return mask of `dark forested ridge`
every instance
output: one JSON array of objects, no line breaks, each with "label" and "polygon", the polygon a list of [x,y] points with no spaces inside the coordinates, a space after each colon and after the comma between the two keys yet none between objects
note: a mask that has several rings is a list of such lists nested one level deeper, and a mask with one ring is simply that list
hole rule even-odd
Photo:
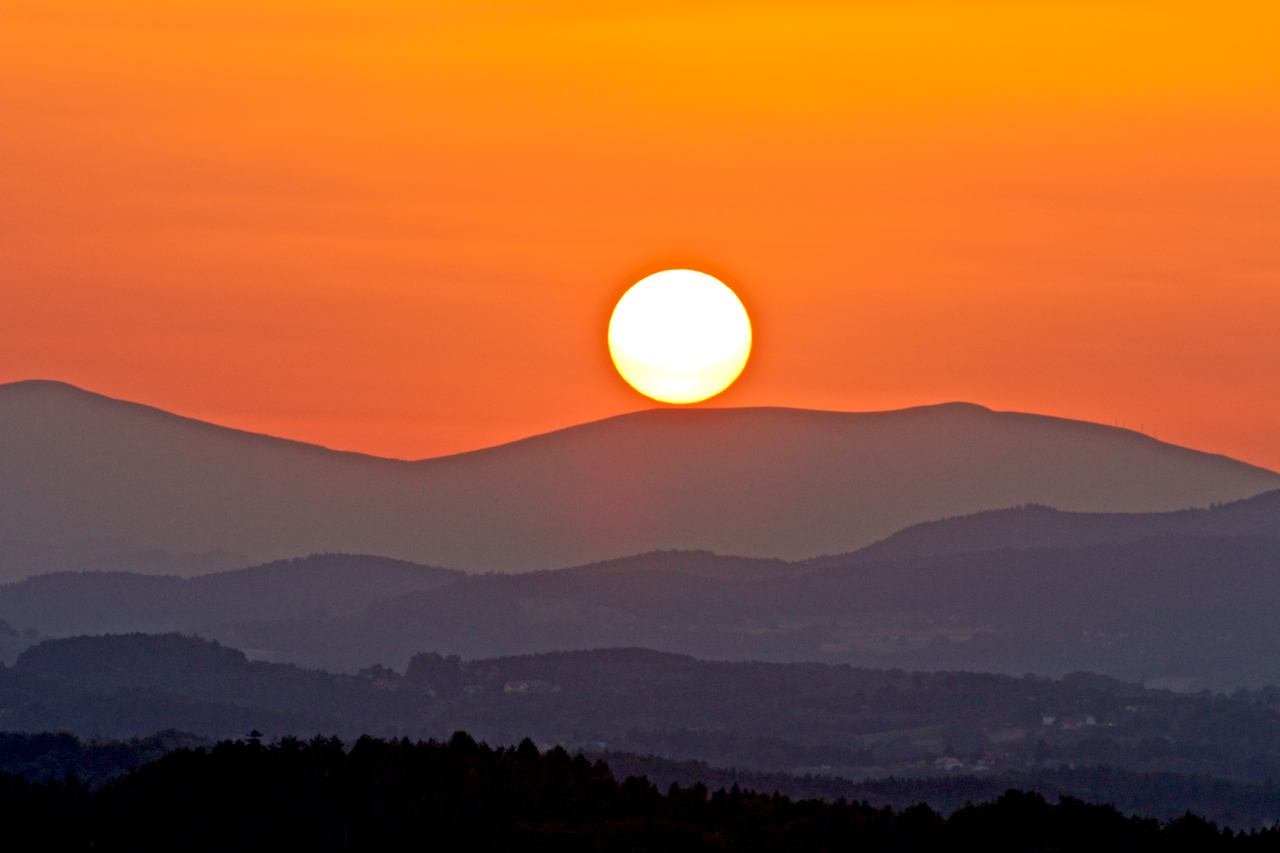
[{"label": "dark forested ridge", "polygon": [[946,818],[922,804],[899,811],[859,803],[801,800],[733,788],[712,793],[703,785],[661,791],[645,778],[632,776],[618,782],[607,765],[555,748],[542,753],[527,739],[517,747],[491,749],[458,732],[445,743],[359,739],[348,752],[337,739],[292,740],[268,746],[255,739],[175,751],[93,791],[73,781],[42,783],[0,774],[0,816],[7,843],[19,849],[165,851],[397,850],[426,845],[443,850],[492,851],[817,851],[858,849],[870,851],[1071,850],[1159,851],[1280,850],[1280,832],[1270,829],[1239,834],[1189,814],[1165,823],[1065,797],[1052,804],[1038,794],[1009,790],[992,802],[962,807]]},{"label": "dark forested ridge", "polygon": [[782,793],[795,798],[843,799],[902,809],[921,802],[946,815],[970,802],[993,800],[1010,788],[1039,793],[1051,801],[1065,795],[1088,802],[1110,803],[1126,814],[1175,819],[1189,810],[1227,826],[1256,828],[1274,825],[1280,817],[1280,786],[1274,782],[1250,783],[1199,774],[1173,773],[1141,773],[1103,765],[1045,767],[997,772],[969,772],[917,777],[901,776],[854,781],[838,776],[805,774],[771,773],[713,766],[701,761],[679,761],[655,756],[607,751],[586,753],[606,761],[618,777],[643,774],[664,789],[674,782],[686,788],[700,782],[712,789],[738,786],[744,789]]},{"label": "dark forested ridge", "polygon": [[356,676],[249,660],[237,650],[180,635],[133,635],[48,641],[26,651],[15,666],[0,670],[0,728],[12,731],[68,731],[84,737],[127,738],[173,729],[215,738],[236,736],[255,728],[272,737],[329,732],[350,739],[362,734],[431,738],[462,728],[492,743],[511,743],[527,735],[541,744],[702,760],[721,767],[865,778],[979,773],[1103,764],[1137,771],[1206,774],[1262,783],[1280,777],[1280,691],[1275,688],[1224,695],[1172,693],[1082,672],[1060,679],[954,672],[916,672],[862,669],[841,665],[714,662],[638,649],[604,650],[464,661],[431,653],[416,655],[405,673],[374,665]]},{"label": "dark forested ridge", "polygon": [[[701,784],[712,790],[733,788],[783,794],[794,799],[846,800],[902,809],[923,803],[945,816],[971,802],[991,801],[1010,788],[1037,793],[1052,801],[1066,795],[1087,802],[1113,804],[1124,814],[1173,820],[1190,811],[1226,826],[1255,829],[1273,826],[1280,817],[1280,787],[1274,783],[1249,783],[1201,775],[1168,773],[1138,773],[1105,766],[1044,768],[996,773],[965,773],[923,777],[893,777],[855,782],[837,776],[762,772],[614,751],[577,750],[592,760],[605,760],[617,779],[642,775],[665,791],[674,783],[685,789]],[[70,777],[94,790],[178,749],[214,746],[214,741],[178,732],[163,732],[150,737],[120,741],[83,741],[66,732],[29,734],[0,732],[0,773],[23,777],[29,782],[62,781]]]},{"label": "dark forested ridge", "polygon": [[146,737],[124,740],[84,741],[67,732],[45,732],[33,733],[0,731],[0,773],[23,777],[32,782],[61,781],[70,776],[82,783],[96,788],[126,774],[135,767],[155,760],[177,749],[213,744],[209,739],[175,731],[162,732]]}]

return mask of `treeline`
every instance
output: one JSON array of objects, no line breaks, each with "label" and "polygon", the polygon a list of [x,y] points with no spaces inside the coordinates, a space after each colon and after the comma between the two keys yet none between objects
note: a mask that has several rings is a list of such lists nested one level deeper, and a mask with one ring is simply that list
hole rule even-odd
[{"label": "treeline", "polygon": [[644,775],[664,789],[674,782],[686,787],[700,781],[712,789],[736,785],[753,790],[779,791],[794,798],[843,799],[902,808],[924,802],[945,816],[968,803],[994,800],[1009,788],[1038,793],[1052,800],[1064,795],[1088,802],[1113,804],[1124,813],[1172,820],[1190,811],[1236,829],[1273,826],[1280,817],[1280,786],[1273,781],[1254,783],[1195,774],[1139,773],[1103,765],[1025,769],[996,773],[943,774],[876,778],[853,781],[835,775],[770,773],[710,766],[701,761],[679,761],[648,755],[606,751],[586,754],[606,761],[617,776]]},{"label": "treeline", "polygon": [[[614,751],[587,751],[588,759],[604,759],[617,778],[643,775],[664,791],[673,783],[688,788],[700,783],[711,789],[739,787],[759,791],[780,792],[795,799],[852,800],[903,808],[923,802],[946,816],[967,803],[993,800],[1009,788],[1039,793],[1051,800],[1064,795],[1088,802],[1111,803],[1126,814],[1138,814],[1170,820],[1190,811],[1236,829],[1273,826],[1280,815],[1280,787],[1271,781],[1258,784],[1201,775],[1133,772],[1106,766],[1046,768],[998,773],[932,775],[927,777],[892,777],[854,782],[837,776],[756,772],[739,768],[714,767],[700,761],[682,761]],[[83,741],[66,732],[33,734],[0,732],[0,772],[37,782],[74,776],[93,790],[177,749],[213,746],[214,741],[178,731],[168,731],[130,740]]]},{"label": "treeline", "polygon": [[176,749],[211,744],[211,740],[169,729],[147,737],[124,740],[84,741],[67,732],[44,732],[40,733],[0,732],[0,773],[38,781],[73,776],[94,788],[128,773],[131,769],[155,760]]},{"label": "treeline", "polygon": [[515,748],[492,749],[459,732],[446,742],[360,738],[348,752],[337,738],[265,744],[257,738],[177,750],[95,790],[76,780],[32,782],[21,776],[0,775],[0,826],[10,849],[40,850],[219,851],[357,850],[576,851],[971,851],[1149,851],[1280,850],[1280,830],[1236,834],[1190,814],[1170,822],[1124,816],[1114,808],[1065,798],[1052,805],[1037,794],[1010,790],[991,803],[964,806],[946,819],[922,804],[899,811],[843,801],[800,800],[732,788],[711,793],[702,785],[661,791],[643,776],[617,781],[607,766],[556,748],[542,754],[528,739]]}]

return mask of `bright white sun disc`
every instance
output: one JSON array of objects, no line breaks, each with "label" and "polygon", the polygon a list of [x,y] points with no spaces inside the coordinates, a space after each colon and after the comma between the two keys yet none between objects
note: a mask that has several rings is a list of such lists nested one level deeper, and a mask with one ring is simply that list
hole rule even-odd
[{"label": "bright white sun disc", "polygon": [[753,332],[745,309],[733,291],[712,276],[690,270],[667,270],[644,278],[627,291],[615,307],[609,326],[608,341],[613,362],[625,380],[644,395],[669,403],[692,403],[712,397],[727,388],[741,374],[750,353]]}]

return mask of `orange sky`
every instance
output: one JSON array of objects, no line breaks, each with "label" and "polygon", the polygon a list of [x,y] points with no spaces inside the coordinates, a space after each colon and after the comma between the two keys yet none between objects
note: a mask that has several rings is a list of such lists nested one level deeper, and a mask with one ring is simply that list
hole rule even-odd
[{"label": "orange sky", "polygon": [[632,280],[666,266],[696,266],[728,280],[752,312],[758,347],[739,384],[709,404],[878,409],[952,400],[1143,427],[1160,438],[1280,467],[1280,3],[1010,3],[306,2],[29,2],[5,0],[0,22],[0,381],[47,377],[224,424],[368,452],[414,458],[468,449],[650,405],[613,373],[604,344],[609,309]]}]

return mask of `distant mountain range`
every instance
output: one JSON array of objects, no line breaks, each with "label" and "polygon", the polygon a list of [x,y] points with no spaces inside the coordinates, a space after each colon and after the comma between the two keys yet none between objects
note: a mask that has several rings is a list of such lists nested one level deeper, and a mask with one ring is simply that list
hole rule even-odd
[{"label": "distant mountain range", "polygon": [[853,551],[922,521],[1033,503],[1092,512],[1160,512],[1232,501],[1280,487],[1280,475],[1230,459],[1177,447],[1128,430],[1056,418],[996,411],[960,403],[878,413],[843,413],[770,408],[654,410],[611,418],[472,453],[414,462],[383,459],[227,429],[50,382],[31,381],[0,386],[0,578],[17,578],[58,568],[104,568],[188,574],[317,552],[366,553],[471,571],[522,571],[574,565],[658,550],[697,550],[792,560]]},{"label": "distant mountain range", "polygon": [[658,552],[555,571],[477,576],[377,557],[321,555],[188,579],[117,572],[59,572],[0,586],[0,616],[10,627],[0,646],[9,661],[40,637],[139,631],[195,631],[264,658],[351,672],[377,663],[400,667],[421,650],[480,657],[635,645],[725,660],[845,662],[868,666],[1059,674],[1084,669],[1184,690],[1280,682],[1280,490],[1209,509],[1156,514],[1089,514],[1025,507],[918,525],[852,554],[800,561],[720,556],[705,551]]},{"label": "distant mountain range", "polygon": [[1160,513],[1106,513],[1066,512],[1040,505],[1028,505],[915,524],[854,553],[806,561],[809,566],[838,565],[851,560],[868,561],[1007,549],[1072,548],[1109,543],[1135,542],[1145,539],[1184,536],[1207,537],[1280,537],[1280,490],[1205,509],[1192,509]]},{"label": "distant mountain range", "polygon": [[427,590],[469,577],[463,573],[379,557],[338,555],[279,561],[255,567],[187,578],[120,572],[62,572],[36,576],[21,582],[0,587],[4,602],[0,617],[27,626],[38,626],[41,633],[55,635],[132,632],[162,632],[253,621],[358,616],[374,603],[411,592]]}]

